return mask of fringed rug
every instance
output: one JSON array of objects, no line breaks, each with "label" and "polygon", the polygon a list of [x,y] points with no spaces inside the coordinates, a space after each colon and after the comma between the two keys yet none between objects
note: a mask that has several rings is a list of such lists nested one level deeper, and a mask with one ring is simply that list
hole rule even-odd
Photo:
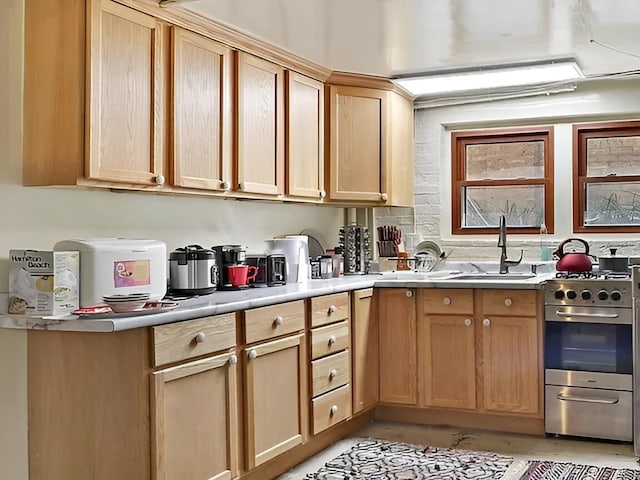
[{"label": "fringed rug", "polygon": [[350,449],[327,463],[315,473],[306,475],[304,480],[493,480],[640,480],[640,470],[621,469],[551,461],[514,459],[513,457],[495,453],[447,448],[426,447],[421,445],[383,441],[374,439],[367,439],[359,442]]},{"label": "fringed rug", "polygon": [[363,440],[347,451],[327,463],[317,472],[306,476],[306,480],[407,480],[412,479],[467,480],[501,479],[513,461],[513,457],[487,452],[480,452],[443,448],[427,447],[419,445],[372,440]]}]

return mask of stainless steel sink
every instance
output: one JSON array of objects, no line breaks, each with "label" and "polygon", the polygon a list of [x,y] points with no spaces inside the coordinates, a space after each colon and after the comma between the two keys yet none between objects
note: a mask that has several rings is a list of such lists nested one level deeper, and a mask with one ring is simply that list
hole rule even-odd
[{"label": "stainless steel sink", "polygon": [[451,277],[446,280],[493,280],[491,281],[500,280],[524,280],[533,278],[537,275],[528,273],[509,273],[505,274],[493,273],[477,273],[473,274],[463,274]]}]

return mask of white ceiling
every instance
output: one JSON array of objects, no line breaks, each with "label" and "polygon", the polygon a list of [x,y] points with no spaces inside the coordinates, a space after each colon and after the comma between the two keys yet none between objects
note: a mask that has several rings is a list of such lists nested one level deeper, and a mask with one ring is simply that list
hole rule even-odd
[{"label": "white ceiling", "polygon": [[181,6],[231,25],[332,69],[388,76],[411,73],[570,56],[576,56],[586,75],[595,75],[640,69],[640,0],[187,0]]}]

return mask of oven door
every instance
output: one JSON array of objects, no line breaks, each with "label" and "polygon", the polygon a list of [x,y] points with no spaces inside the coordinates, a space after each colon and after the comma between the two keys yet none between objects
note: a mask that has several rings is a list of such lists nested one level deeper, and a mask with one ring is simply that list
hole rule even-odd
[{"label": "oven door", "polygon": [[545,369],[611,373],[628,375],[632,374],[633,359],[632,342],[632,310],[625,308],[614,308],[546,306],[545,319]]}]

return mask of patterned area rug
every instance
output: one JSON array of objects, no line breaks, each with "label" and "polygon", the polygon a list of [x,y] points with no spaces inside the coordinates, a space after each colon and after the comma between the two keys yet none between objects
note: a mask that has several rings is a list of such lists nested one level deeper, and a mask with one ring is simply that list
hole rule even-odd
[{"label": "patterned area rug", "polygon": [[305,480],[486,480],[640,480],[640,470],[624,469],[548,461],[529,460],[515,460],[511,457],[495,453],[446,448],[427,447],[420,445],[391,442],[373,439],[366,439],[356,444],[349,450],[328,462],[315,473],[306,475]]},{"label": "patterned area rug", "polygon": [[328,462],[317,472],[306,476],[306,480],[386,480],[432,479],[442,480],[478,480],[502,478],[512,462],[512,457],[493,453],[429,447],[418,445],[382,441],[371,439],[359,442],[351,449]]}]

